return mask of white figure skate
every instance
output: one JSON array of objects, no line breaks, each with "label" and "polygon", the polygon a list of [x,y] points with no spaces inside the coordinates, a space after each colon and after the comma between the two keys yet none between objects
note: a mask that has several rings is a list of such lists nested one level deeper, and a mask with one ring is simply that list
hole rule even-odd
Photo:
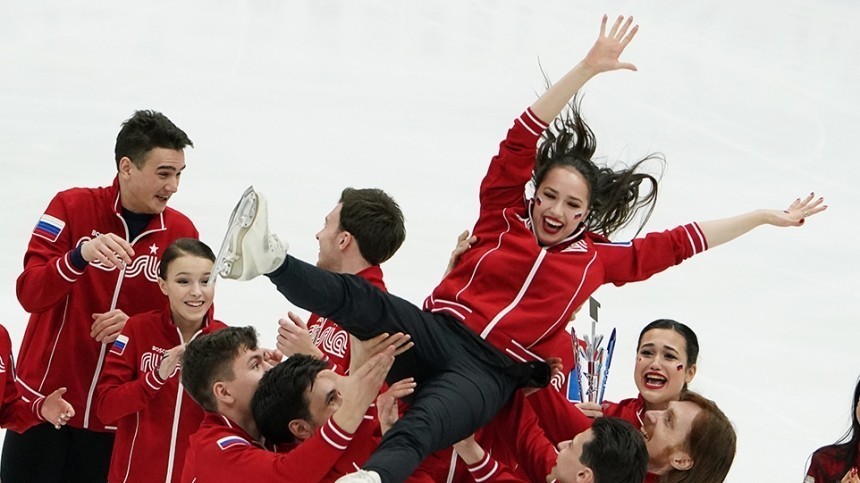
[{"label": "white figure skate", "polygon": [[[221,246],[213,268],[215,274],[224,278],[242,280],[249,280],[262,274],[273,272],[281,265],[286,257],[287,244],[280,241],[277,235],[268,233],[267,206],[265,197],[250,186],[243,194],[233,211],[228,225],[228,229]],[[216,277],[212,276],[210,283],[214,283]]]}]

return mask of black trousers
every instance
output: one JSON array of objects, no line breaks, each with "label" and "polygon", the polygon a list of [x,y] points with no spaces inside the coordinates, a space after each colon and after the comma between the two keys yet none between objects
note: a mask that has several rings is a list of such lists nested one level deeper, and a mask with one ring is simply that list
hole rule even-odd
[{"label": "black trousers", "polygon": [[7,430],[3,445],[2,458],[0,465],[0,480],[5,483],[101,483],[106,482],[115,434],[98,432],[64,426],[58,431],[50,424],[45,423],[34,427],[22,434]]},{"label": "black trousers", "polygon": [[430,453],[452,445],[489,422],[508,400],[518,387],[528,384],[545,385],[550,373],[545,365],[528,365],[516,364],[499,351],[491,347],[461,323],[449,317],[425,312],[409,302],[380,290],[358,276],[332,273],[301,261],[288,255],[283,265],[269,276],[278,289],[289,301],[297,306],[333,320],[359,339],[366,340],[382,333],[409,333],[415,346],[397,358],[388,379],[393,382],[407,376],[415,376],[418,386],[407,412],[384,436],[378,448],[365,464],[364,469],[377,471],[385,483],[404,481]]}]

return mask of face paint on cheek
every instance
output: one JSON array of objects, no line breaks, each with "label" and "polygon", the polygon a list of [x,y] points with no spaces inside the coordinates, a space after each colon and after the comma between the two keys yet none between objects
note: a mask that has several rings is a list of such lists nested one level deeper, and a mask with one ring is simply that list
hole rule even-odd
[{"label": "face paint on cheek", "polygon": [[535,196],[535,202],[537,206],[540,206],[542,204],[542,200],[539,196]]},{"label": "face paint on cheek", "polygon": [[676,368],[676,369],[678,372],[682,371],[684,366],[681,364],[679,364]]}]

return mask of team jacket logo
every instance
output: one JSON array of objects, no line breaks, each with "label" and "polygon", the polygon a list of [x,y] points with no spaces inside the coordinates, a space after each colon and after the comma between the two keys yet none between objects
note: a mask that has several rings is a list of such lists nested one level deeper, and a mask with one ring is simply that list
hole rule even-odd
[{"label": "team jacket logo", "polygon": [[124,352],[129,340],[127,336],[120,334],[114,342],[111,347],[110,352],[121,356]]},{"label": "team jacket logo", "polygon": [[6,372],[6,368],[5,361],[1,356],[0,359],[0,373],[4,373]]},{"label": "team jacket logo", "polygon": [[325,323],[328,319],[320,318],[318,323],[309,328],[310,335],[315,345],[323,350],[327,354],[336,356],[341,358],[345,357],[349,339],[348,333],[344,330],[333,327],[327,327],[323,329]]},{"label": "team jacket logo", "polygon": [[[132,263],[125,268],[124,278],[133,278],[141,274],[148,280],[152,282],[157,282],[158,278],[158,273],[159,261],[157,253],[141,254],[137,255],[132,261]],[[89,264],[95,268],[108,272],[114,271],[118,267],[106,267],[100,262],[95,260]],[[93,238],[87,237],[82,237],[78,242],[78,245]],[[93,237],[98,236],[100,233],[93,231]],[[150,252],[156,251],[150,247]]]},{"label": "team jacket logo", "polygon": [[565,383],[566,376],[562,373],[557,373],[552,376],[550,383],[557,391],[561,391]]},{"label": "team jacket logo", "polygon": [[39,220],[33,230],[33,235],[38,236],[52,242],[56,242],[60,234],[65,226],[65,222],[46,213]]},{"label": "team jacket logo", "polygon": [[[157,370],[160,366],[163,357],[163,353],[151,352],[147,352],[142,354],[140,362],[140,372],[145,373]],[[180,371],[180,364],[177,365],[168,377],[169,378],[174,376]]]}]

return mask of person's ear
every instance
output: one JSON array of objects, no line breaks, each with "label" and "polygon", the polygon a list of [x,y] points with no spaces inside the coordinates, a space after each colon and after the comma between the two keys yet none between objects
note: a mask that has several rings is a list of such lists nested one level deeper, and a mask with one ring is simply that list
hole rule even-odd
[{"label": "person's ear", "polygon": [[346,231],[343,231],[338,234],[339,239],[338,244],[338,248],[342,251],[347,249],[354,240],[354,238],[350,232]]},{"label": "person's ear", "polygon": [[688,471],[693,466],[694,462],[690,455],[683,451],[678,450],[674,453],[671,458],[670,463],[673,468],[680,471]]},{"label": "person's ear", "polygon": [[685,379],[685,383],[688,384],[692,381],[695,376],[697,369],[697,365],[693,364],[686,370]]},{"label": "person's ear", "polygon": [[130,176],[132,169],[135,167],[132,160],[128,157],[123,157],[119,160],[118,167],[119,175],[127,180]]},{"label": "person's ear", "polygon": [[594,483],[594,474],[590,467],[585,467],[579,471],[577,475],[576,482],[579,483]]},{"label": "person's ear", "polygon": [[213,384],[212,390],[216,400],[228,405],[235,403],[235,399],[230,392],[226,384],[222,381],[218,381]]},{"label": "person's ear", "polygon": [[158,281],[158,285],[162,293],[163,293],[166,297],[168,293],[167,290],[167,282],[164,280],[159,276],[157,280]]},{"label": "person's ear", "polygon": [[290,431],[298,440],[303,441],[309,439],[314,433],[314,429],[306,420],[302,419],[293,419],[288,424]]}]

